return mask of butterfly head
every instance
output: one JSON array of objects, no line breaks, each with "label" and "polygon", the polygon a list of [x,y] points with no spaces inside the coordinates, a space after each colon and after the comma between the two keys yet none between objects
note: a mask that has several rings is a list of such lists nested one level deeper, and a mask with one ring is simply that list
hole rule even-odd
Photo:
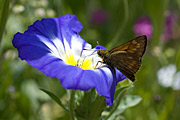
[{"label": "butterfly head", "polygon": [[100,51],[102,50],[97,50],[97,53],[100,57],[104,54]]},{"label": "butterfly head", "polygon": [[108,50],[97,50],[97,55],[98,53],[99,57],[103,58],[105,55],[106,57],[106,55],[108,52]]}]

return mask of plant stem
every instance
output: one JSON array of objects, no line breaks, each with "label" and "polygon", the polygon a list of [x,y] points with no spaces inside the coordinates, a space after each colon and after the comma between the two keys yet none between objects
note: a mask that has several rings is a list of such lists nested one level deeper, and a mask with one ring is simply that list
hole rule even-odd
[{"label": "plant stem", "polygon": [[69,105],[70,109],[70,116],[71,120],[74,120],[74,102],[75,94],[75,90],[72,90],[71,92],[70,103],[70,107]]},{"label": "plant stem", "polygon": [[6,23],[8,18],[9,10],[10,0],[1,0],[3,1],[0,0],[0,56],[1,56],[3,49],[2,42],[3,34],[5,30],[4,31]]},{"label": "plant stem", "polygon": [[114,37],[108,46],[108,48],[110,48],[114,46],[115,44],[116,46],[116,44],[119,39],[119,38],[121,35],[127,23],[129,16],[129,9],[128,0],[124,0],[124,7],[125,15],[123,23],[119,25],[119,27]]},{"label": "plant stem", "polygon": [[10,0],[4,0],[6,1],[1,1],[0,4],[1,2],[0,11],[3,11],[1,12],[0,13],[1,16],[0,17],[0,45],[1,43],[1,42],[3,34],[7,20],[9,11],[9,8]]}]

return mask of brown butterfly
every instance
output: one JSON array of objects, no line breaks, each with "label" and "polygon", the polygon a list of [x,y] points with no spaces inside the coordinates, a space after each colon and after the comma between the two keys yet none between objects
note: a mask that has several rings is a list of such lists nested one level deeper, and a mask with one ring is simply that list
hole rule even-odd
[{"label": "brown butterfly", "polygon": [[124,75],[132,81],[135,81],[136,79],[134,75],[139,69],[141,65],[141,59],[146,49],[147,41],[147,37],[145,35],[137,37],[132,40],[114,48],[110,50],[97,50],[97,54],[102,58],[103,61],[101,62],[104,63],[111,67],[115,72],[114,67],[115,67]]}]

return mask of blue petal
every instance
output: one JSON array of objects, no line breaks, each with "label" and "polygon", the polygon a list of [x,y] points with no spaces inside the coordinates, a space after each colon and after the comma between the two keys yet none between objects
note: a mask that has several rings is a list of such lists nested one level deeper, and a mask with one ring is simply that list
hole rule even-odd
[{"label": "blue petal", "polygon": [[98,50],[102,49],[103,50],[109,50],[103,46],[97,45],[96,45],[95,49]]},{"label": "blue petal", "polygon": [[110,92],[110,96],[106,97],[105,100],[108,105],[112,106],[113,103],[115,90],[117,83],[127,78],[127,77],[123,75],[120,71],[115,68],[116,72],[116,79],[115,77],[114,73],[115,74],[113,69],[108,66],[107,67],[111,70],[111,74],[112,78],[107,80],[109,81],[108,84],[108,88]]},{"label": "blue petal", "polygon": [[24,33],[28,33],[31,34],[44,36],[50,39],[54,37],[58,37],[57,28],[58,30],[56,23],[56,21],[55,20],[51,18],[46,18],[48,19],[42,19],[41,21],[37,20],[38,21],[34,22],[34,24],[28,27],[28,30]]},{"label": "blue petal", "polygon": [[62,38],[63,37],[65,37],[69,44],[71,45],[71,37],[74,33],[75,34],[79,33],[82,29],[83,28],[82,24],[78,21],[76,16],[74,15],[65,15],[63,16],[59,19],[58,20],[59,25],[58,23],[59,28],[61,28],[60,30]]},{"label": "blue petal", "polygon": [[[41,71],[45,73],[47,75],[52,77],[56,77],[60,80],[61,84],[64,88],[69,89],[84,90],[84,91],[88,90],[92,88],[95,88],[98,93],[102,96],[105,96],[106,98],[105,100],[108,105],[112,106],[114,95],[115,89],[117,82],[115,79],[115,78],[112,73],[112,70],[107,67],[108,66],[98,69],[88,70],[84,70],[78,67],[73,66],[65,64],[63,61],[53,61],[53,62],[42,68],[41,67]],[[119,77],[117,78],[119,81],[123,80],[122,78]],[[116,74],[119,76],[121,76],[122,75],[119,71],[120,75]],[[109,71],[109,72],[107,71],[108,69]]]},{"label": "blue petal", "polygon": [[[53,77],[57,77],[60,81],[62,86],[67,89],[88,90],[92,88],[95,88],[99,94],[106,97],[105,101],[106,101],[108,105],[112,105],[115,88],[118,80],[118,82],[126,78],[125,76],[121,74],[117,69],[116,72],[117,82],[113,76],[113,72],[109,67],[105,66],[101,68],[97,69],[84,70],[78,67],[67,64],[63,61],[63,54],[65,54],[65,41],[68,43],[69,47],[82,50],[88,44],[77,34],[81,31],[82,27],[81,23],[77,19],[76,15],[66,15],[61,17],[55,18],[42,19],[41,21],[36,21],[33,25],[29,26],[28,30],[23,33],[19,33],[15,34],[13,41],[13,45],[18,49],[19,56],[22,60],[26,60],[29,64],[41,71],[48,76]],[[72,40],[75,40],[81,43],[79,48],[72,46]],[[102,45],[101,49],[105,49]]]}]

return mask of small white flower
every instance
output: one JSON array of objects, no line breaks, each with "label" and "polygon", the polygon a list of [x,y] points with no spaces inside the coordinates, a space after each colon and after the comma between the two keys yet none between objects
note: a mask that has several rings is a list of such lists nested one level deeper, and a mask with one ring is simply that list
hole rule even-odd
[{"label": "small white flower", "polygon": [[172,84],[172,88],[175,90],[180,90],[180,71],[176,73],[174,77],[174,80]]},{"label": "small white flower", "polygon": [[180,90],[180,72],[178,72],[176,73],[177,68],[176,67],[174,64],[170,64],[170,65],[163,67],[159,70],[158,69],[157,76],[159,84],[163,86],[164,87],[171,87],[175,90]]},{"label": "small white flower", "polygon": [[157,75],[159,84],[165,87],[170,87],[171,86],[173,81],[173,77],[176,71],[176,66],[172,64],[164,67],[162,67],[159,71],[158,69]]}]

